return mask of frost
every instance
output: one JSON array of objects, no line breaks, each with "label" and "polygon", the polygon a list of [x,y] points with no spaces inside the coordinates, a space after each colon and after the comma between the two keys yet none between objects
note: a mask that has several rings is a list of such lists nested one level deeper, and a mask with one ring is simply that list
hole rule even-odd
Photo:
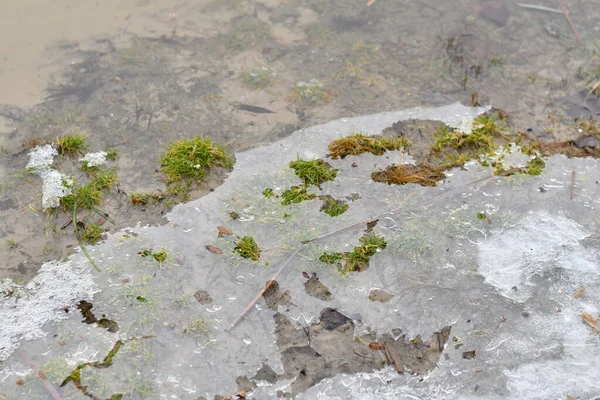
[{"label": "frost", "polygon": [[40,176],[43,182],[42,205],[43,209],[53,208],[58,207],[61,198],[71,193],[73,182],[71,178],[66,176],[58,171],[52,168],[54,157],[59,153],[50,145],[44,145],[36,148],[29,153],[30,159],[27,166],[32,172]]},{"label": "frost", "polygon": [[92,167],[102,165],[106,163],[106,159],[107,153],[104,151],[101,151],[93,153],[88,153],[83,157],[78,160],[87,163],[87,167]]}]

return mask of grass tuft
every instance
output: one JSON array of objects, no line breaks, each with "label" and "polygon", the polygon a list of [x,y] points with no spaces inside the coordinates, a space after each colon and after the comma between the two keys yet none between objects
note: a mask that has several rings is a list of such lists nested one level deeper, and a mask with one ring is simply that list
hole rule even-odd
[{"label": "grass tuft", "polygon": [[233,168],[233,162],[220,144],[214,144],[210,139],[197,136],[190,139],[182,139],[171,143],[161,157],[161,171],[166,175],[166,179],[168,183],[187,181],[187,187],[194,182],[202,182],[206,178],[207,172],[210,168],[220,166],[228,168]]},{"label": "grass tuft", "polygon": [[87,141],[88,134],[77,131],[71,132],[71,134],[56,138],[55,143],[58,153],[65,156],[73,157],[77,155],[82,155],[85,151],[89,149]]}]

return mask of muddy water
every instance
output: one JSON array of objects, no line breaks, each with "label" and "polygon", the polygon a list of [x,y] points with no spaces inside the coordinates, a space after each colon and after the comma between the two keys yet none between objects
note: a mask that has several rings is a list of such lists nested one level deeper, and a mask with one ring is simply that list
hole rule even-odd
[{"label": "muddy water", "polygon": [[[510,2],[464,0],[456,2],[378,0],[368,8],[363,1],[264,0],[186,1],[158,0],[85,2],[58,0],[53,2],[6,0],[0,16],[0,142],[3,152],[0,161],[0,248],[0,278],[11,277],[23,282],[32,278],[42,262],[65,257],[77,243],[70,227],[62,228],[71,218],[60,212],[50,215],[41,210],[39,179],[23,172],[31,145],[52,141],[56,136],[78,129],[90,132],[90,150],[119,149],[119,156],[113,164],[119,176],[119,185],[105,195],[101,208],[112,220],[104,225],[110,232],[132,224],[161,223],[169,205],[141,207],[130,203],[128,193],[165,190],[163,178],[158,171],[160,153],[169,141],[198,134],[216,139],[232,152],[276,140],[297,129],[341,117],[454,102],[490,104],[509,112],[512,127],[550,140],[578,135],[574,120],[566,115],[559,101],[568,95],[586,90],[591,80],[600,79],[594,44],[600,29],[600,11],[591,1],[565,2],[584,43],[579,46],[562,13],[520,7]],[[209,192],[225,176],[221,170],[191,194],[195,198]],[[83,180],[74,160],[58,160],[56,167]],[[269,83],[258,87],[247,76],[265,71]],[[82,215],[83,220],[97,221],[97,214]]]}]

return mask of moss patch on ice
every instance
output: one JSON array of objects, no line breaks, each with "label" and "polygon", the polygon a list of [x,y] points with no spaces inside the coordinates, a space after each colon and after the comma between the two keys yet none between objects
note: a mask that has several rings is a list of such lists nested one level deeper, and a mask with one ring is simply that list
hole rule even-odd
[{"label": "moss patch on ice", "polygon": [[330,253],[324,253],[319,257],[319,261],[332,265],[336,265],[340,273],[345,274],[350,272],[363,271],[368,268],[370,258],[380,250],[386,248],[387,244],[386,240],[382,237],[372,233],[368,233],[359,238],[360,246],[356,246],[352,252],[346,252],[342,253],[338,252]]}]

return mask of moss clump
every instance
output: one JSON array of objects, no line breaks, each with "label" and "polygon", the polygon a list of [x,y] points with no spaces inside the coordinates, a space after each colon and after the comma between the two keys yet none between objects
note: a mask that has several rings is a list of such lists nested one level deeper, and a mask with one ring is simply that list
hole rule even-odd
[{"label": "moss clump", "polygon": [[105,231],[101,226],[95,223],[86,223],[84,229],[79,231],[81,239],[85,241],[86,243],[90,244],[94,244],[101,240],[103,235]]},{"label": "moss clump", "polygon": [[[384,238],[372,233],[369,233],[362,236],[359,240],[361,244],[360,246],[356,246],[352,252],[337,253],[324,253],[319,258],[320,261],[328,264],[337,264],[338,269],[341,273],[345,274],[349,272],[359,271],[363,271],[368,268],[370,258],[380,249],[386,248],[387,244]],[[343,260],[346,263],[343,265],[339,262]]]},{"label": "moss clump", "polygon": [[299,159],[289,164],[290,168],[294,169],[296,174],[303,182],[305,187],[314,186],[320,187],[321,184],[328,181],[332,181],[336,178],[338,170],[336,169],[332,169],[330,165],[321,159],[318,159],[307,161]]},{"label": "moss clump", "polygon": [[143,257],[147,257],[151,256],[154,260],[160,263],[161,263],[165,262],[168,256],[168,253],[163,249],[157,252],[153,252],[153,250],[151,249],[145,249],[137,253]]},{"label": "moss clump", "polygon": [[329,145],[329,152],[328,157],[335,159],[341,158],[342,159],[349,155],[357,156],[367,152],[379,156],[383,154],[387,151],[398,150],[405,146],[409,145],[411,143],[405,138],[379,138],[371,137],[358,133],[346,137],[334,140]]},{"label": "moss clump", "polygon": [[406,164],[400,165],[392,165],[381,171],[372,173],[371,178],[377,182],[383,182],[389,184],[403,185],[409,183],[416,183],[422,186],[436,186],[438,181],[445,179],[446,176],[443,171],[447,170],[447,166],[436,166],[432,164],[420,164],[418,165]]},{"label": "moss clump", "polygon": [[82,155],[89,147],[87,140],[88,134],[75,131],[70,134],[55,138],[55,143],[58,153],[62,155],[67,156],[73,157],[77,155]]},{"label": "moss clump", "polygon": [[319,261],[329,264],[334,264],[343,259],[344,254],[342,253],[336,252],[334,253],[324,253],[319,257]]},{"label": "moss clump", "polygon": [[260,257],[261,251],[253,237],[245,236],[243,237],[238,237],[239,241],[235,243],[234,252],[236,252],[242,257],[250,259],[254,261],[258,261]]},{"label": "moss clump", "polygon": [[138,205],[158,204],[159,203],[166,199],[166,196],[160,193],[150,193],[143,192],[139,193],[131,193],[130,196],[129,201],[131,204]]},{"label": "moss clump", "polygon": [[275,195],[273,189],[269,188],[266,188],[262,193],[264,197],[269,198],[273,197]]},{"label": "moss clump", "polygon": [[118,149],[116,148],[107,148],[106,151],[106,159],[108,160],[115,161],[119,153]]},{"label": "moss clump", "polygon": [[535,157],[529,161],[527,165],[526,172],[527,174],[536,176],[541,174],[545,168],[545,161],[540,157]]},{"label": "moss clump", "polygon": [[341,215],[349,209],[349,205],[344,201],[335,199],[329,195],[324,196],[320,196],[320,199],[324,201],[320,209],[320,210],[333,217]]},{"label": "moss clump", "polygon": [[272,85],[274,80],[272,71],[266,67],[262,67],[260,68],[251,70],[242,74],[242,80],[245,86],[251,89],[258,90],[264,89]]},{"label": "moss clump", "polygon": [[165,174],[168,183],[186,181],[188,186],[195,182],[202,182],[206,178],[207,172],[210,168],[221,166],[227,168],[232,168],[233,162],[220,144],[214,144],[210,139],[197,136],[190,139],[182,139],[171,143],[161,157],[161,172]]},{"label": "moss clump", "polygon": [[317,197],[315,194],[309,194],[306,187],[293,186],[290,188],[285,190],[281,195],[282,200],[281,205],[289,205],[302,202],[302,201],[311,200]]}]

